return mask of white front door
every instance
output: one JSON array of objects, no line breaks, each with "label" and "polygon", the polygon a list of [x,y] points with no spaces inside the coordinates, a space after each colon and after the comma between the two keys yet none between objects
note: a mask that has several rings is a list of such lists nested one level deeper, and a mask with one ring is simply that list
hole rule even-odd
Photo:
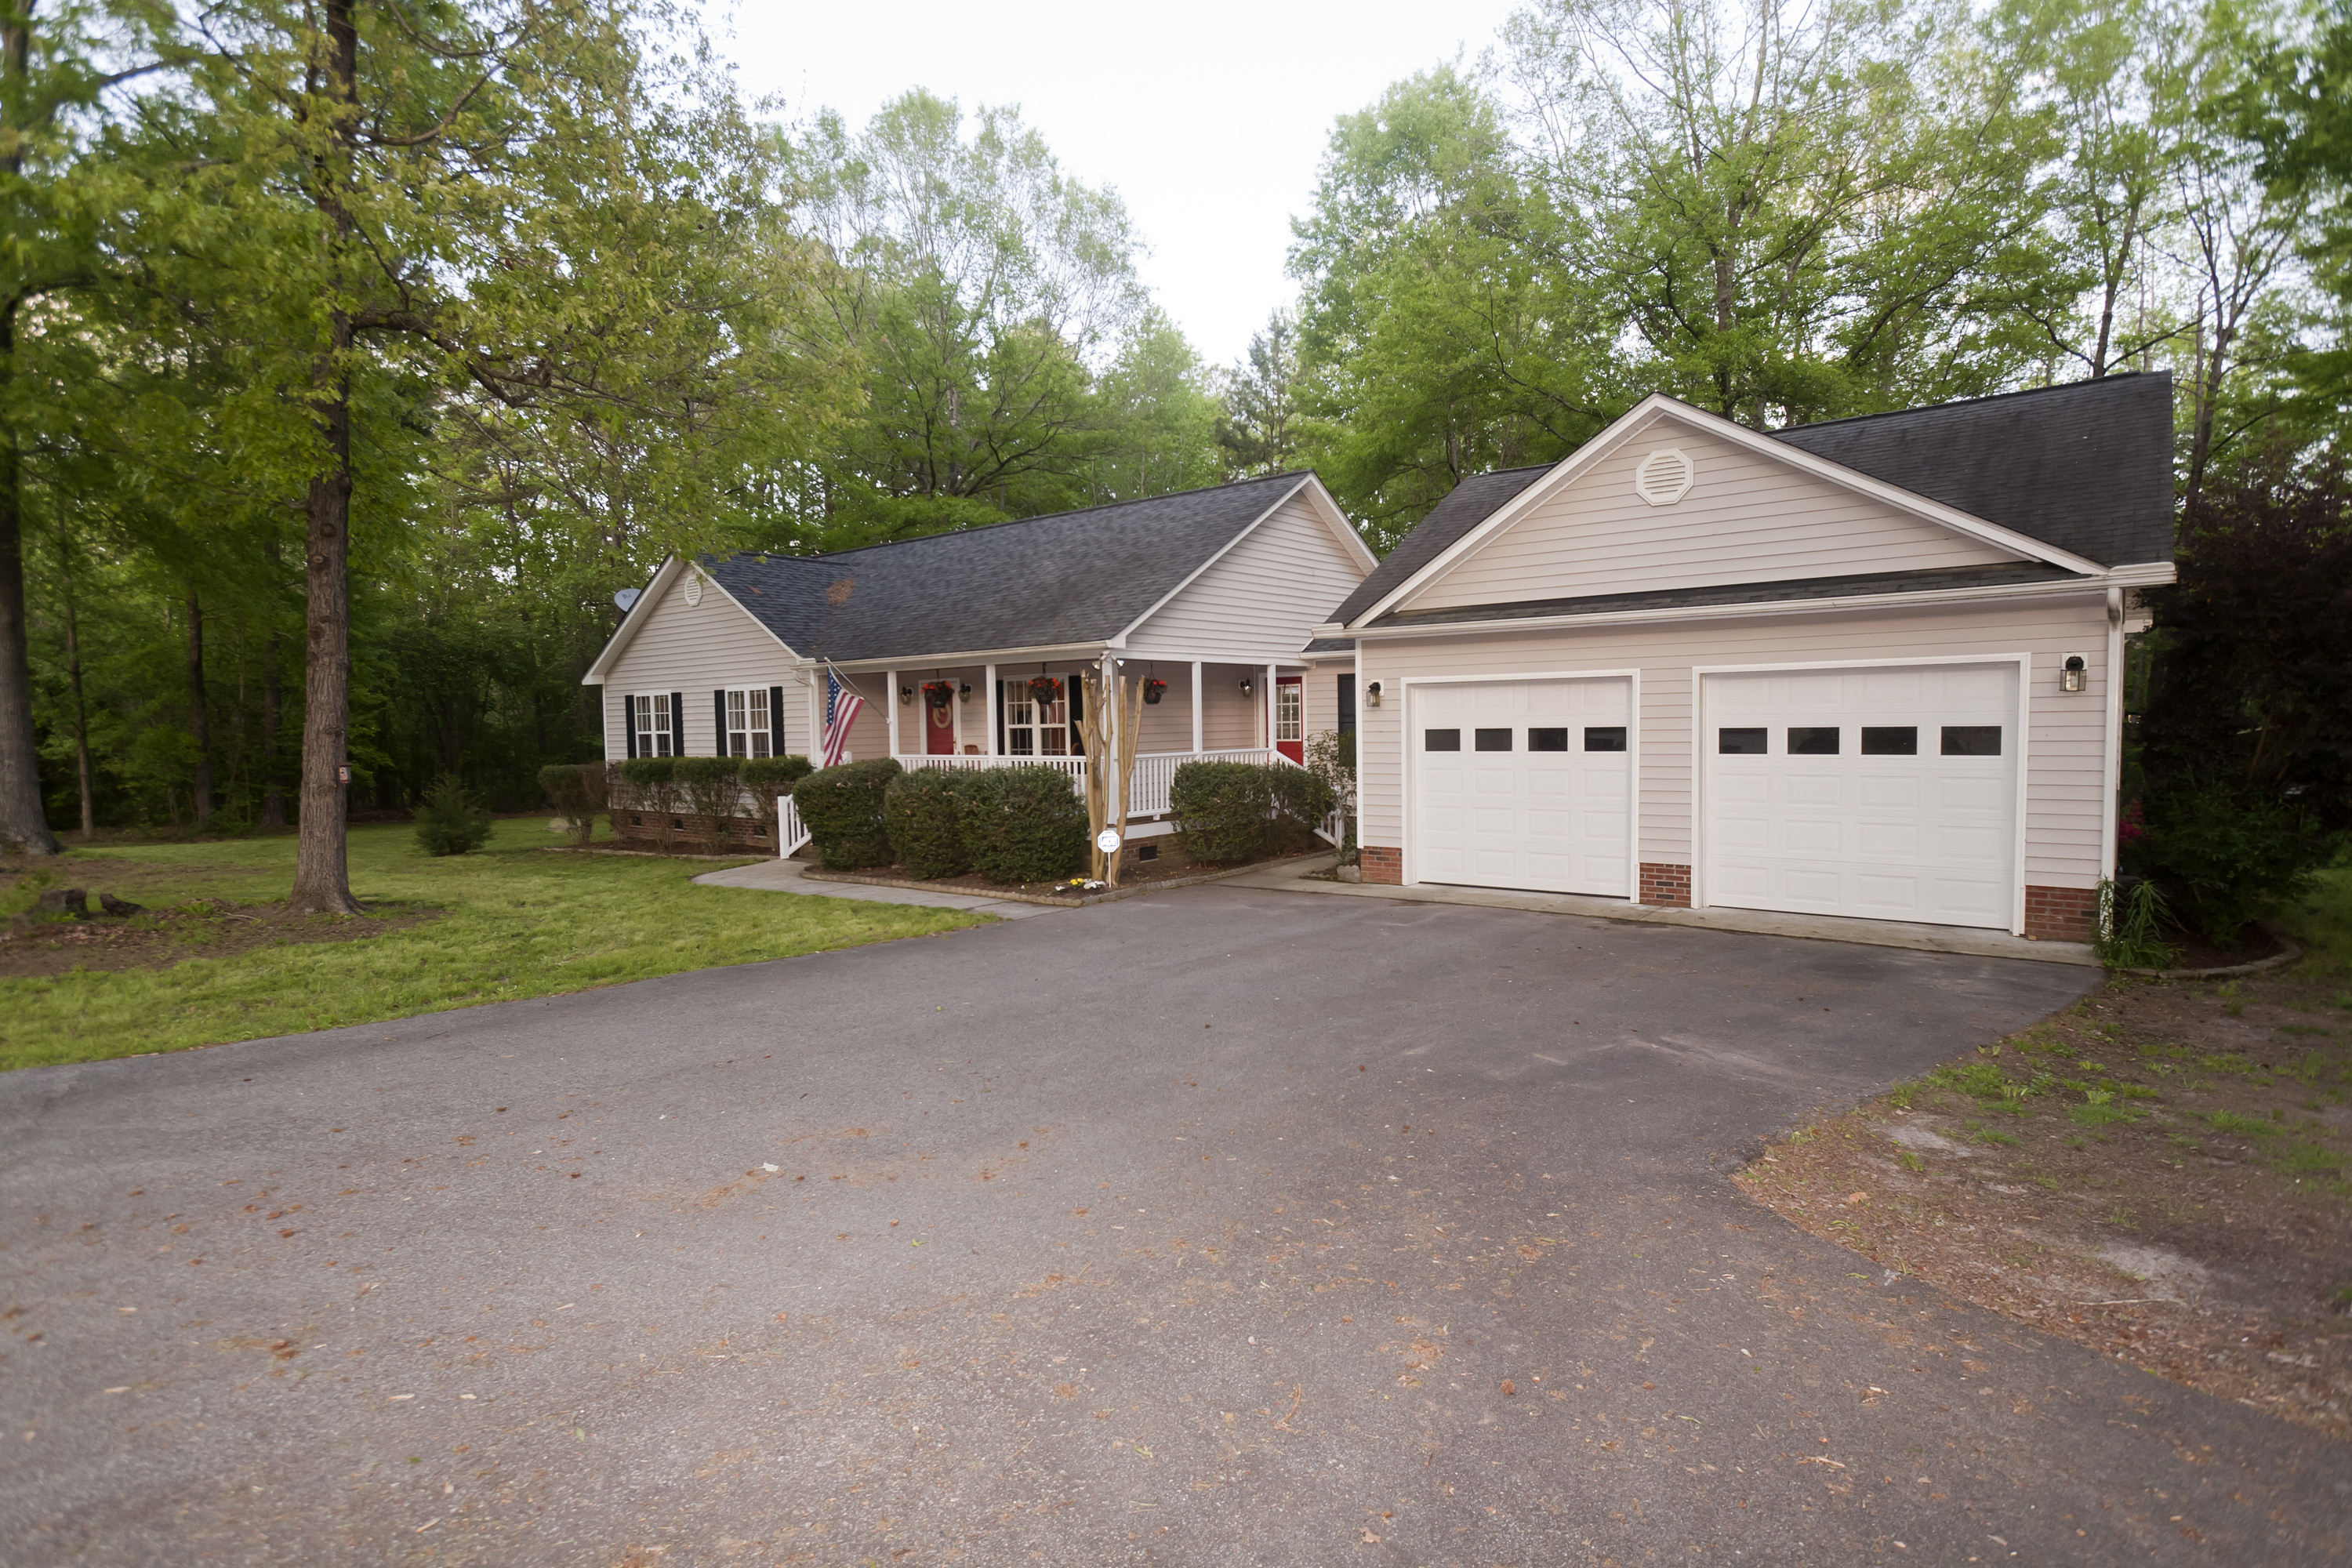
[{"label": "white front door", "polygon": [[1734,907],[2008,929],[2014,919],[2019,670],[2011,663],[1707,675],[1701,692],[1704,817],[1701,875],[1706,902]]},{"label": "white front door", "polygon": [[1422,685],[1412,688],[1409,730],[1414,816],[1412,875],[1416,881],[1631,897],[1631,682],[1623,677],[1606,678]]}]

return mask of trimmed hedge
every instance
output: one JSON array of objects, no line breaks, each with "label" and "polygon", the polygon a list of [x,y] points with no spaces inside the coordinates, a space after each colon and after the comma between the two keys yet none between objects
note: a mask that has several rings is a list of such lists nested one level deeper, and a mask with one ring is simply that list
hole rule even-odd
[{"label": "trimmed hedge", "polygon": [[793,791],[799,814],[819,852],[820,864],[827,869],[850,870],[890,865],[894,859],[885,821],[884,800],[889,785],[903,771],[894,757],[855,762],[812,773],[797,784]]},{"label": "trimmed hedge", "polygon": [[884,820],[890,845],[911,875],[921,879],[957,876],[971,868],[971,858],[966,848],[961,816],[961,796],[971,787],[975,774],[954,770],[923,768],[902,773],[888,784],[884,795]]},{"label": "trimmed hedge", "polygon": [[992,882],[1010,884],[1052,880],[1074,874],[1083,863],[1087,852],[1088,816],[1067,774],[1048,767],[1018,766],[974,772],[958,794],[961,838],[971,865]]},{"label": "trimmed hedge", "polygon": [[1286,853],[1312,847],[1314,833],[1336,805],[1337,795],[1331,782],[1314,770],[1286,763],[1261,764],[1218,761],[1182,763],[1174,772],[1170,791],[1171,816],[1189,857],[1206,863],[1234,863],[1262,852]]},{"label": "trimmed hedge", "polygon": [[584,847],[591,842],[596,814],[609,811],[610,787],[608,763],[601,761],[579,764],[551,765],[541,768],[537,777],[551,805],[568,823],[577,844]]},{"label": "trimmed hedge", "polygon": [[773,814],[775,797],[793,794],[797,783],[815,772],[806,756],[788,755],[780,757],[738,759],[739,775],[743,788],[758,802],[764,802],[763,815]]},{"label": "trimmed hedge", "polygon": [[1205,761],[1181,763],[1172,776],[1170,792],[1171,819],[1189,858],[1206,863],[1236,862],[1255,854],[1266,837],[1274,805],[1271,769],[1262,765],[1223,761]]}]

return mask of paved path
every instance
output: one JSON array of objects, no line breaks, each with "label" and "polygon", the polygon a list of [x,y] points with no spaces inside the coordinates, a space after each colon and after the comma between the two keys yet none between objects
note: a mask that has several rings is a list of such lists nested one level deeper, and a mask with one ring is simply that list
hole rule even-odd
[{"label": "paved path", "polygon": [[1036,902],[959,894],[929,889],[896,889],[865,884],[804,880],[808,862],[781,858],[707,873],[692,879],[698,884],[756,889],[788,893],[985,912],[1003,920],[1067,911]]},{"label": "paved path", "polygon": [[956,933],[360,1029],[0,1077],[1,1559],[10,1563],[1339,1563],[2305,1562],[2343,1552],[2352,1451],[1882,1276],[1743,1201],[1722,1174],[1760,1136],[2064,1005],[2093,978],[2070,967],[1214,885]]}]

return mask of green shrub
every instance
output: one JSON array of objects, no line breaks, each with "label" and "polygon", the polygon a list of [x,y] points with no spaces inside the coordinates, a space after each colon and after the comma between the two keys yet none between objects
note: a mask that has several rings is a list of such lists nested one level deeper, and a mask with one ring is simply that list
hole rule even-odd
[{"label": "green shrub", "polygon": [[975,773],[923,767],[903,773],[889,783],[884,796],[884,819],[891,847],[912,875],[921,879],[954,877],[971,868],[971,859],[965,847],[959,796],[973,783]]},{"label": "green shrub", "polygon": [[2161,932],[2169,912],[2158,885],[2144,879],[2132,879],[2123,885],[2112,879],[2103,880],[2099,889],[2099,918],[2094,939],[2095,952],[2105,968],[2164,969],[2172,965],[2175,951],[2162,940]]},{"label": "green shrub", "polygon": [[1016,766],[975,773],[969,786],[958,791],[962,841],[972,867],[992,882],[1010,884],[1052,880],[1074,874],[1087,855],[1088,819],[1069,776],[1051,767]]},{"label": "green shrub", "polygon": [[429,856],[462,855],[483,847],[492,834],[493,822],[455,773],[444,773],[424,797],[424,803],[415,810],[417,841]]},{"label": "green shrub", "polygon": [[889,784],[902,771],[897,760],[886,757],[851,763],[813,773],[799,782],[793,791],[797,809],[818,850],[821,865],[829,869],[848,870],[891,865],[893,858],[884,817],[884,797]]},{"label": "green shrub", "polygon": [[1314,836],[1338,804],[1338,789],[1330,779],[1313,769],[1279,763],[1265,767],[1275,819],[1270,825],[1265,847],[1279,852],[1294,852],[1314,847],[1318,842]]},{"label": "green shrub", "polygon": [[2158,795],[2148,802],[2148,833],[2138,855],[2149,875],[2166,885],[2176,909],[2218,945],[2235,946],[2245,925],[2311,886],[2314,872],[2332,863],[2342,847],[2340,837],[2326,832],[2310,814],[2281,800],[2235,795],[2225,790],[2195,785]]},{"label": "green shrub", "polygon": [[809,776],[814,771],[806,756],[791,755],[781,757],[742,759],[740,763],[740,782],[759,819],[766,824],[771,840],[781,847],[778,797],[793,794],[800,781]]},{"label": "green shrub", "polygon": [[726,853],[729,847],[727,827],[734,820],[741,800],[740,775],[740,760],[730,756],[674,758],[674,776],[686,814],[698,821],[703,851],[714,855]]},{"label": "green shrub", "polygon": [[579,764],[553,765],[541,768],[537,779],[551,805],[568,825],[577,844],[585,847],[591,841],[596,814],[609,811],[609,763],[602,761]]},{"label": "green shrub", "polygon": [[1181,763],[1172,776],[1170,792],[1171,816],[1188,858],[1205,863],[1236,862],[1256,853],[1265,841],[1272,820],[1273,800],[1269,768],[1222,760]]}]

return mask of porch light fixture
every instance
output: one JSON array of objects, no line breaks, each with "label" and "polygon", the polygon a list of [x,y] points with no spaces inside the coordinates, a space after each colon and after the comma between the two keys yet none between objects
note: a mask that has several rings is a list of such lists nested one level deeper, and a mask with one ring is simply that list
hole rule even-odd
[{"label": "porch light fixture", "polygon": [[1380,681],[1371,681],[1365,689],[1366,706],[1376,709],[1381,705],[1382,687]]},{"label": "porch light fixture", "polygon": [[1252,679],[1245,676],[1239,682],[1240,692],[1245,697],[1252,695],[1254,688]]},{"label": "porch light fixture", "polygon": [[2062,662],[2059,685],[2063,691],[2072,693],[2084,692],[2087,684],[2087,660],[2083,655],[2074,654],[2066,656]]},{"label": "porch light fixture", "polygon": [[973,689],[970,682],[963,682],[960,684],[959,693],[960,700],[968,704],[971,698]]},{"label": "porch light fixture", "polygon": [[899,700],[903,706],[911,706],[914,696],[913,688],[909,686],[902,686],[899,694]]}]

